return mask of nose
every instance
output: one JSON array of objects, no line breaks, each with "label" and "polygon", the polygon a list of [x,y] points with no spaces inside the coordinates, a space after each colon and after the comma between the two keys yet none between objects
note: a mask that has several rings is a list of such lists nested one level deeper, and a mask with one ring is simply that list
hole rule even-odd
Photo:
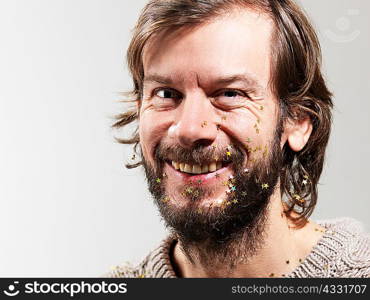
[{"label": "nose", "polygon": [[194,93],[184,98],[179,108],[181,109],[179,116],[175,122],[175,128],[172,133],[182,147],[189,148],[200,145],[206,146],[210,145],[215,141],[217,134],[217,127],[214,121],[214,108],[205,95],[201,93]]}]

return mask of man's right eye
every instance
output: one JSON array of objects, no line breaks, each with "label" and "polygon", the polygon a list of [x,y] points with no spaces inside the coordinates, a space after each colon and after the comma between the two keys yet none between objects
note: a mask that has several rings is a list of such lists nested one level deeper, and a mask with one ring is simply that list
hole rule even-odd
[{"label": "man's right eye", "polygon": [[179,93],[171,89],[165,88],[167,89],[162,88],[161,89],[157,89],[154,94],[157,96],[161,98],[180,98],[180,97]]},{"label": "man's right eye", "polygon": [[166,88],[161,88],[154,91],[152,99],[153,106],[159,109],[169,109],[173,108],[177,106],[179,102],[179,99],[181,99],[181,94],[176,91],[172,89]]}]

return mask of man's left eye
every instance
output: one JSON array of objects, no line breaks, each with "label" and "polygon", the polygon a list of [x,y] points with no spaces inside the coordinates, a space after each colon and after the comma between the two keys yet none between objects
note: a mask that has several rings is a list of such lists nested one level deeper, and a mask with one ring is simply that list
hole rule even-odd
[{"label": "man's left eye", "polygon": [[234,108],[239,107],[245,105],[245,101],[251,98],[249,96],[247,93],[240,90],[224,90],[219,92],[218,92],[214,99],[215,104],[225,108]]},{"label": "man's left eye", "polygon": [[221,92],[227,97],[235,97],[241,95],[241,92],[233,90],[229,90]]}]

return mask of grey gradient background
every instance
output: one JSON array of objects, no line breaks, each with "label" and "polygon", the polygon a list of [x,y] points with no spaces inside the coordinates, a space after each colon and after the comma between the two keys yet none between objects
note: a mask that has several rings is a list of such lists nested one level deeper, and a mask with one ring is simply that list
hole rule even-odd
[{"label": "grey gradient background", "polygon": [[[107,271],[112,266],[127,260],[138,262],[166,233],[146,188],[142,170],[125,170],[122,164],[132,156],[131,148],[116,144],[113,140],[114,132],[110,129],[111,117],[122,109],[118,93],[130,89],[131,84],[124,61],[124,54],[130,38],[130,32],[145,1],[100,0],[0,0],[0,135],[1,139],[0,156],[0,276],[97,276]],[[325,168],[319,188],[319,201],[312,219],[324,219],[345,216],[353,217],[364,223],[366,230],[370,229],[369,211],[370,205],[369,189],[370,145],[369,139],[370,85],[370,1],[361,0],[301,0],[318,31],[323,50],[324,68],[329,87],[335,94],[334,125]]]}]

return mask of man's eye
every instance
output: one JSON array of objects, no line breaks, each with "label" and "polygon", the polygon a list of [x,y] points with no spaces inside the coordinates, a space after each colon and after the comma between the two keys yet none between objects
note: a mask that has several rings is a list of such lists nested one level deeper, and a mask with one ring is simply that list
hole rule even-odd
[{"label": "man's eye", "polygon": [[248,94],[246,92],[239,90],[225,90],[218,92],[215,98],[215,103],[221,106],[228,108],[234,108],[242,106],[245,104],[246,100],[250,99]]},{"label": "man's eye", "polygon": [[234,98],[240,96],[240,97],[244,97],[246,96],[243,92],[236,90],[225,90],[220,93],[221,96],[224,96],[228,98]]},{"label": "man's eye", "polygon": [[177,100],[181,99],[181,94],[174,90],[167,88],[161,88],[156,90],[155,90],[153,94],[152,102],[155,108],[160,109],[170,109],[176,107],[176,105],[180,102]]},{"label": "man's eye", "polygon": [[232,90],[228,90],[223,92],[224,96],[229,97],[235,97],[240,95],[241,94],[237,91]]},{"label": "man's eye", "polygon": [[165,98],[163,99],[170,98],[180,98],[179,93],[175,92],[174,90],[168,89],[160,89],[156,91],[155,90],[155,95],[161,98]]}]

